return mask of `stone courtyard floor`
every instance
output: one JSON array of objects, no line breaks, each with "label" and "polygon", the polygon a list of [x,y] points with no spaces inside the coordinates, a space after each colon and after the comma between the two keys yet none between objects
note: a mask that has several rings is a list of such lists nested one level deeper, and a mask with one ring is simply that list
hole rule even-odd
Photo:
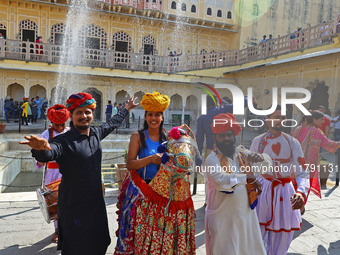
[{"label": "stone courtyard floor", "polygon": [[[20,193],[0,193],[0,255],[22,255],[45,254],[61,254],[56,249],[56,245],[51,243],[50,241],[53,230],[53,224],[48,224],[44,221],[36,200],[36,196],[35,192],[22,192]],[[322,200],[312,194],[306,208],[306,212],[303,218],[302,230],[295,233],[294,239],[289,250],[289,254],[294,255],[302,254],[305,255],[313,255],[340,254],[340,188],[331,186],[329,188],[322,191]],[[204,192],[202,192],[203,186],[199,185],[198,190],[198,194],[193,197],[196,213],[196,244],[197,248],[196,253],[199,255],[205,254],[204,230]],[[106,193],[106,201],[110,231],[112,242],[108,249],[107,254],[113,254],[116,239],[113,235],[117,227],[116,217],[115,210],[116,212],[117,193],[115,190],[111,190]]]}]

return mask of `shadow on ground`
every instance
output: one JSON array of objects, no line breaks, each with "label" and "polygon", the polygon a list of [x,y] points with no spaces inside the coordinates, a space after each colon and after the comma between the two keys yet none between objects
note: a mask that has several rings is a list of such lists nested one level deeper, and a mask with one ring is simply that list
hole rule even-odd
[{"label": "shadow on ground", "polygon": [[48,247],[51,243],[51,236],[49,236],[44,239],[28,247],[27,246],[20,248],[22,247],[18,244],[13,245],[6,248],[0,251],[0,255],[51,255],[49,254],[57,255],[61,254],[61,252],[56,250],[58,249],[57,248],[55,244],[54,247]]}]

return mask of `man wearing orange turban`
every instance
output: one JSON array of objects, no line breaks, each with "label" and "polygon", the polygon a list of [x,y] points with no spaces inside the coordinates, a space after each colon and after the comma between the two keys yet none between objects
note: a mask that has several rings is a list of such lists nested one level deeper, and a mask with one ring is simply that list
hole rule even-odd
[{"label": "man wearing orange turban", "polygon": [[102,153],[100,142],[114,130],[123,120],[127,116],[128,111],[136,107],[135,98],[130,98],[125,106],[126,107],[101,126],[91,126],[96,105],[94,98],[90,94],[84,93],[72,94],[67,101],[66,107],[70,112],[70,131],[63,134],[52,139],[50,143],[45,139],[31,135],[25,137],[28,141],[21,142],[21,144],[28,144],[32,149],[32,154],[39,162],[46,162],[54,160],[58,163],[62,177],[58,193],[58,250],[62,250],[62,254],[105,255],[108,247],[111,241],[109,233],[108,223],[105,203],[102,191],[101,169]]},{"label": "man wearing orange turban", "polygon": [[[262,165],[268,165],[272,162],[268,156],[250,152],[242,146],[235,147],[236,137],[242,129],[233,114],[221,113],[214,117],[211,127],[214,134],[214,150],[208,155],[200,172],[204,172],[208,181],[208,197],[205,217],[206,249],[207,255],[218,254],[224,254],[227,250],[229,255],[250,254],[266,255],[262,239],[258,220],[254,209],[257,203],[257,194],[261,194],[261,187],[251,172],[247,174],[247,171],[251,171],[251,167],[259,163]],[[244,240],[248,240],[245,244]]]},{"label": "man wearing orange turban", "polygon": [[[51,122],[53,126],[46,130],[39,136],[45,139],[50,142],[53,138],[68,131],[70,129],[66,127],[66,123],[69,117],[69,112],[64,105],[57,104],[47,109],[47,117]],[[59,167],[56,161],[51,161],[47,163],[36,161],[37,168],[42,168],[47,164],[46,172],[45,173],[44,184],[47,185],[61,178],[62,176],[59,171]],[[58,238],[58,224],[56,219],[54,222],[55,231],[52,236],[52,242],[57,244]]]}]

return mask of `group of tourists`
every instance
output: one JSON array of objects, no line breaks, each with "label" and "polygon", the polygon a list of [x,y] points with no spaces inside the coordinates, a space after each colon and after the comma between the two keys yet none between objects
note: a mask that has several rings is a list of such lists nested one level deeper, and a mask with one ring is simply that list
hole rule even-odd
[{"label": "group of tourists", "polygon": [[[37,95],[36,98],[31,98],[31,100],[29,100],[29,98],[24,97],[22,102],[19,103],[8,96],[5,100],[4,102],[4,106],[6,122],[9,123],[9,114],[11,111],[13,118],[13,122],[16,117],[16,112],[20,113],[19,114],[18,118],[21,118],[22,123],[20,124],[24,125],[28,125],[30,123],[36,123],[38,118],[39,119],[40,119],[42,114],[43,113],[45,108],[43,102],[46,98],[41,98]],[[46,104],[47,106],[47,102],[45,102]]]},{"label": "group of tourists", "polygon": [[[241,145],[236,146],[236,136],[241,132],[241,126],[237,123],[234,115],[230,113],[232,106],[226,107],[217,111],[207,111],[212,115],[203,122],[210,130],[205,142],[209,145],[204,156],[202,146],[197,146],[195,136],[188,126],[173,127],[168,133],[164,128],[164,112],[170,104],[169,96],[154,92],[145,94],[140,103],[145,111],[143,129],[131,134],[126,165],[129,171],[123,182],[117,205],[118,209],[118,220],[117,241],[114,254],[195,254],[195,211],[190,192],[189,174],[195,169],[195,162],[199,155],[205,158],[200,168],[207,181],[207,193],[205,221],[206,253],[211,255],[230,254],[240,255],[247,254],[262,254],[279,255],[287,253],[295,231],[300,230],[304,211],[310,190],[320,196],[318,173],[307,169],[307,164],[318,164],[320,146],[334,153],[340,146],[338,142],[330,141],[319,128],[323,123],[323,113],[314,110],[310,117],[290,135],[283,132],[282,121],[286,118],[281,113],[280,107],[267,117],[269,130],[254,139],[249,149]],[[101,167],[102,151],[100,142],[123,122],[130,110],[138,105],[132,96],[125,104],[125,108],[106,120],[103,125],[95,127],[91,125],[96,107],[96,101],[89,93],[78,93],[70,96],[65,106],[56,104],[49,109],[47,115],[53,125],[40,136],[25,136],[26,140],[19,143],[29,145],[38,167],[45,167],[45,184],[60,179],[57,218],[52,241],[57,243],[63,254],[104,255],[111,241],[109,231],[101,177]],[[66,122],[70,117],[70,127],[66,128]]]}]

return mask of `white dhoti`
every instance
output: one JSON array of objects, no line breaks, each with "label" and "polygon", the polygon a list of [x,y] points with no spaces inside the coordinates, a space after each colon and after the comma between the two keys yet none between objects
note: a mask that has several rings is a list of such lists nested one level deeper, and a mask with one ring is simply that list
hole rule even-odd
[{"label": "white dhoti", "polygon": [[208,206],[206,210],[205,221],[205,231],[207,255],[244,255],[255,254],[257,255],[266,254],[264,249],[257,218],[256,211],[250,209],[247,191],[245,186],[240,186],[233,194],[227,194],[220,192],[216,195],[219,197],[217,202],[221,205],[215,210],[209,210],[209,203],[210,199],[208,199]]}]

